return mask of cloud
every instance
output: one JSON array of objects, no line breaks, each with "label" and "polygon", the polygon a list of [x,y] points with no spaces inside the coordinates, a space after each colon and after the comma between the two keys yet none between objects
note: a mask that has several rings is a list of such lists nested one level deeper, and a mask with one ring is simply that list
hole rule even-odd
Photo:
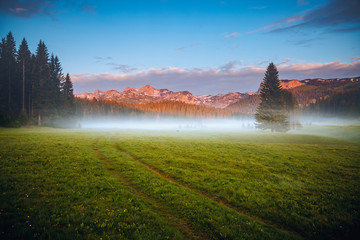
[{"label": "cloud", "polygon": [[305,0],[298,0],[297,3],[298,6],[302,6],[310,4],[309,3],[309,2]]},{"label": "cloud", "polygon": [[[268,30],[273,33],[279,33],[288,31],[296,29],[311,28],[324,28],[324,30],[328,32],[335,31],[359,31],[360,18],[360,14],[358,14],[360,7],[360,1],[354,0],[329,0],[327,3],[313,8],[275,22],[271,24],[250,32],[248,33],[253,33]],[[306,1],[298,1],[298,3],[303,3],[303,6]]]},{"label": "cloud", "polygon": [[96,59],[95,63],[98,63],[110,66],[112,66],[111,70],[116,70],[121,72],[125,74],[128,73],[138,70],[138,68],[129,66],[130,65],[120,64],[113,61],[113,57],[109,56],[106,57],[96,56],[93,58]]},{"label": "cloud", "polygon": [[113,67],[114,65],[113,70],[118,70],[123,73],[128,73],[138,70],[138,68],[134,67],[130,67],[129,65],[121,64],[114,63],[110,62],[112,63],[107,63],[107,65],[112,65]]},{"label": "cloud", "polygon": [[113,60],[111,59],[114,59],[110,56],[104,57],[98,56],[94,56],[95,59],[99,61]]},{"label": "cloud", "polygon": [[30,18],[34,17],[38,15],[44,15],[50,17],[54,21],[60,21],[56,17],[59,13],[67,11],[68,8],[74,8],[80,11],[88,13],[95,13],[97,7],[93,5],[90,5],[85,2],[79,5],[76,1],[45,0],[0,0],[0,13],[16,17],[23,18]]},{"label": "cloud", "polygon": [[173,51],[177,51],[180,52],[185,50],[187,48],[185,47],[179,47],[181,48],[177,48],[173,49]]},{"label": "cloud", "polygon": [[237,66],[241,64],[241,62],[237,61],[229,61],[229,62],[222,65],[218,68],[219,70],[224,72],[228,72],[235,69]]},{"label": "cloud", "polygon": [[262,61],[257,63],[256,62],[255,66],[260,66],[264,64],[267,64],[271,61]]},{"label": "cloud", "polygon": [[230,34],[225,33],[224,36],[224,38],[227,38],[225,39],[229,38],[233,38],[241,35],[237,32],[234,32]]},{"label": "cloud", "polygon": [[282,29],[277,29],[278,32],[285,31],[297,28],[305,28],[324,27],[328,27],[327,31],[331,31],[354,30],[359,30],[360,16],[357,11],[360,9],[360,2],[353,0],[329,0],[328,4],[316,9],[314,9],[305,14],[303,18],[303,22],[290,27],[286,27]]},{"label": "cloud", "polygon": [[354,26],[356,27],[351,27],[335,28],[327,31],[330,32],[340,33],[345,32],[355,32],[360,31],[360,26]]},{"label": "cloud", "polygon": [[258,6],[256,7],[251,7],[248,9],[260,10],[265,9],[268,7],[266,6]]},{"label": "cloud", "polygon": [[264,26],[256,30],[247,32],[249,33],[249,34],[258,32],[266,30],[271,30],[279,27],[283,27],[288,26],[298,21],[300,21],[304,19],[304,15],[299,15],[301,16],[294,16],[288,17],[280,21],[277,21],[269,25]]},{"label": "cloud", "polygon": [[283,65],[293,61],[295,60],[291,58],[287,58],[285,59],[281,62],[276,64],[277,65]]},{"label": "cloud", "polygon": [[296,45],[304,47],[308,47],[312,45],[312,43],[316,41],[322,40],[325,38],[319,37],[314,37],[316,38],[298,39],[288,40],[288,42],[293,44]]},{"label": "cloud", "polygon": [[93,5],[89,5],[83,4],[82,6],[81,4],[82,11],[88,13],[94,14],[96,12],[97,6]]},{"label": "cloud", "polygon": [[187,50],[187,49],[197,47],[201,45],[200,43],[196,43],[194,44],[193,44],[186,46],[181,47],[173,49],[172,50],[172,51],[181,52]]},{"label": "cloud", "polygon": [[34,0],[30,1],[12,0],[1,0],[0,3],[0,12],[4,14],[11,15],[16,17],[25,18],[30,18],[36,15],[41,14],[54,17],[58,12],[56,5],[57,1],[58,0]]},{"label": "cloud", "polygon": [[360,57],[359,56],[355,56],[351,58],[351,60],[352,62],[357,61],[359,61],[360,59]]},{"label": "cloud", "polygon": [[[118,74],[106,73],[100,74],[80,73],[71,75],[76,93],[81,93],[85,91],[93,91],[98,88],[104,91],[114,89],[121,90],[128,86],[133,87],[140,87],[149,84],[157,88],[167,88],[173,91],[182,91],[187,90],[196,95],[226,93],[230,91],[246,92],[247,91],[257,91],[260,83],[264,76],[266,66],[239,66],[239,63],[235,63],[231,61],[217,68],[199,68],[187,69],[172,67],[166,67],[159,69],[151,68],[146,70],[142,70],[132,74],[128,73]],[[339,61],[324,63],[298,63],[287,65],[293,59],[285,59],[282,63],[278,65],[279,74],[281,79],[298,79],[300,80],[310,78],[330,78],[353,77],[360,75],[360,60],[350,63],[343,63]]]}]

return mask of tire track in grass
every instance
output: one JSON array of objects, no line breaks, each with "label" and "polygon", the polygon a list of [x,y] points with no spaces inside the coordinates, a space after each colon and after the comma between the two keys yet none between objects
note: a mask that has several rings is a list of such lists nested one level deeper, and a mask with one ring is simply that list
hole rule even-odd
[{"label": "tire track in grass", "polygon": [[127,151],[121,147],[118,143],[116,143],[114,138],[111,138],[117,150],[131,158],[142,165],[146,168],[162,178],[163,178],[177,185],[195,193],[217,204],[230,210],[236,211],[237,213],[247,217],[253,219],[261,224],[270,226],[280,231],[292,234],[301,239],[306,239],[302,235],[294,231],[289,229],[285,229],[285,228],[275,223],[270,221],[251,214],[249,212],[245,211],[233,206],[225,200],[220,200],[217,198],[209,195],[195,188],[193,188],[179,181],[171,176],[166,174],[162,171],[151,165],[145,162],[138,157],[132,153]]},{"label": "tire track in grass", "polygon": [[169,223],[178,230],[189,239],[206,239],[196,234],[195,234],[187,222],[174,216],[168,208],[162,205],[150,196],[137,188],[129,181],[120,175],[115,169],[114,165],[104,156],[99,152],[98,147],[99,138],[95,140],[92,148],[95,156],[102,161],[111,175],[119,182],[129,188],[131,192],[137,195],[142,199],[144,204],[155,212],[159,214],[163,219],[169,220]]}]

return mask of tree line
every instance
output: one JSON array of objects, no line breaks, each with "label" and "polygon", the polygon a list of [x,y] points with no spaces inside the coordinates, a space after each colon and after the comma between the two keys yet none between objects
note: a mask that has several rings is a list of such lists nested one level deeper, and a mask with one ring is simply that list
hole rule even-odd
[{"label": "tree line", "polygon": [[101,100],[91,99],[93,100],[75,99],[76,110],[76,114],[79,118],[106,117],[143,118],[154,117],[158,116],[188,118],[224,118],[233,116],[233,112],[231,110],[211,108],[194,104],[189,104],[178,101],[166,101],[152,102],[140,104]]},{"label": "tree line", "polygon": [[73,88],[69,73],[64,76],[63,71],[59,58],[53,54],[50,56],[47,48],[44,42],[40,40],[35,55],[29,49],[27,41],[24,37],[17,51],[16,44],[13,36],[10,31],[5,38],[2,38],[0,45],[0,126],[14,127],[28,124],[32,124],[53,126],[61,119],[69,118],[74,115],[75,108],[74,103]]},{"label": "tree line", "polygon": [[336,92],[330,96],[317,98],[315,102],[310,104],[303,109],[303,114],[308,116],[321,117],[342,117],[355,118],[360,116],[360,89],[351,89],[351,90],[340,92]]}]

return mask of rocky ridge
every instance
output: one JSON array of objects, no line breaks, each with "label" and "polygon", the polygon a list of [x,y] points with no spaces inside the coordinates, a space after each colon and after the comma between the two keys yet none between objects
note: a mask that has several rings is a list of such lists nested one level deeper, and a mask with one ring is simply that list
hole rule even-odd
[{"label": "rocky ridge", "polygon": [[203,106],[218,108],[226,108],[230,104],[236,102],[240,99],[245,98],[253,93],[248,93],[230,92],[226,94],[210,95],[204,95],[194,96],[191,92],[187,91],[174,92],[167,89],[156,89],[149,85],[147,85],[138,89],[133,87],[127,87],[121,92],[115,90],[111,90],[104,92],[98,89],[91,93],[84,93],[75,95],[76,98],[92,100],[92,99],[101,100],[124,102],[135,103],[145,103],[163,101],[167,100],[184,102],[190,104],[205,105]]},{"label": "rocky ridge", "polygon": [[[203,95],[195,96],[188,91],[173,92],[167,89],[156,89],[149,85],[147,85],[138,89],[133,87],[127,87],[121,92],[115,90],[111,90],[104,92],[98,89],[91,93],[74,94],[76,98],[92,100],[91,99],[133,103],[146,103],[170,100],[168,101],[178,101],[190,104],[204,105],[204,106],[216,108],[225,108],[232,104],[237,102],[252,95],[257,95],[260,91],[260,87],[257,92],[248,92],[244,93],[236,92],[230,92],[226,94],[208,95]],[[360,81],[360,77],[354,78],[346,78],[322,79],[318,78],[316,79],[294,80],[281,80],[280,82],[282,89],[289,89],[290,91],[298,89],[305,85],[310,85],[314,88],[322,87],[327,89],[332,88],[336,88],[340,86],[351,86],[355,87],[359,86]],[[301,105],[314,100],[316,96],[311,96],[311,99],[305,99],[303,104],[300,100]],[[303,92],[307,90],[299,90]]]}]

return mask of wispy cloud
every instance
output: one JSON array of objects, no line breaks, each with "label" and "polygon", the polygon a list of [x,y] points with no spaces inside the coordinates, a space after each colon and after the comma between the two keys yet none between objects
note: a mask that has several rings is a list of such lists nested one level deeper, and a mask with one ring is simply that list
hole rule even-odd
[{"label": "wispy cloud", "polygon": [[11,0],[1,0],[0,3],[0,11],[1,13],[11,15],[16,17],[25,18],[30,18],[36,15],[41,14],[42,14],[54,17],[59,12],[57,6],[56,7],[57,0],[35,0],[31,1]]},{"label": "wispy cloud", "polygon": [[95,61],[96,59],[95,63],[101,63],[106,64],[108,61],[114,59],[110,56],[104,57],[98,56],[94,56]]},{"label": "wispy cloud", "polygon": [[301,16],[294,16],[288,17],[279,21],[277,21],[269,25],[264,26],[256,30],[247,32],[249,33],[249,34],[258,32],[266,30],[271,30],[277,28],[282,28],[293,24],[296,22],[301,21],[303,20],[305,16],[303,15],[299,15]]},{"label": "wispy cloud", "polygon": [[266,6],[256,6],[255,7],[251,7],[248,9],[260,10],[265,9],[268,7]]},{"label": "wispy cloud", "polygon": [[237,61],[233,60],[234,61],[230,61],[220,66],[218,69],[219,70],[223,72],[228,72],[234,70],[240,65],[241,65],[241,61]]},{"label": "wispy cloud", "polygon": [[296,45],[304,47],[310,47],[314,41],[315,42],[320,40],[324,40],[323,39],[322,37],[306,38],[306,35],[305,38],[297,39],[288,40],[288,42],[293,44]]},{"label": "wispy cloud", "polygon": [[201,45],[200,43],[197,43],[193,44],[177,48],[171,50],[174,51],[179,52],[187,50],[187,49],[197,47]]},{"label": "wispy cloud", "polygon": [[[256,30],[247,33],[254,33],[262,31],[269,31],[273,33],[279,33],[297,29],[310,28],[322,28],[326,32],[336,31],[341,32],[360,31],[360,14],[358,13],[360,8],[360,1],[354,0],[330,0],[325,4],[321,5],[275,22],[269,25],[263,26]],[[306,5],[307,1],[298,1],[298,5]]]},{"label": "wispy cloud", "polygon": [[355,56],[351,58],[351,60],[352,62],[357,61],[359,61],[360,59],[360,57],[359,56]]},{"label": "wispy cloud", "polygon": [[10,15],[15,17],[24,18],[30,18],[34,17],[38,15],[42,15],[50,17],[54,21],[60,21],[56,16],[63,12],[66,12],[68,8],[75,8],[80,11],[88,13],[95,13],[97,7],[94,5],[90,5],[85,2],[80,4],[75,1],[70,1],[48,0],[0,0],[0,13],[3,14]]},{"label": "wispy cloud", "polygon": [[136,67],[132,67],[128,65],[124,64],[120,64],[116,62],[113,61],[113,57],[109,56],[106,57],[96,56],[93,58],[96,60],[95,63],[99,63],[105,65],[111,66],[111,70],[117,70],[125,74],[138,70],[138,68]]},{"label": "wispy cloud", "polygon": [[[98,88],[105,90],[115,89],[120,90],[128,86],[135,87],[140,87],[149,84],[157,88],[167,88],[174,91],[179,91],[188,90],[196,95],[203,94],[210,94],[225,93],[231,91],[237,91],[241,92],[252,91],[257,91],[258,87],[264,76],[266,66],[242,66],[237,62],[231,61],[216,68],[199,68],[187,69],[172,67],[166,67],[159,69],[153,68],[139,71],[135,73],[114,74],[110,73],[98,74],[81,73],[77,74],[72,74],[72,79],[74,83],[75,91],[79,93],[86,91],[92,91]],[[340,61],[325,63],[299,63],[289,64],[294,59],[286,59],[278,65],[281,80],[282,79],[292,79],[321,78],[353,77],[360,75],[360,60],[350,63],[344,63]]]},{"label": "wispy cloud", "polygon": [[297,5],[300,6],[304,6],[309,4],[309,1],[305,0],[297,0]]},{"label": "wispy cloud", "polygon": [[227,38],[225,39],[229,38],[233,38],[241,35],[239,34],[241,33],[235,32],[229,34],[227,33],[224,34],[224,38]]},{"label": "wispy cloud", "polygon": [[112,70],[118,70],[123,73],[125,74],[139,70],[137,69],[139,68],[128,66],[130,65],[120,64],[119,64],[112,62],[106,64],[112,66],[113,66]]},{"label": "wispy cloud", "polygon": [[278,65],[283,65],[293,61],[295,60],[292,58],[287,58],[285,59],[279,63],[275,64]]},{"label": "wispy cloud", "polygon": [[81,4],[82,11],[88,13],[94,14],[96,12],[97,6],[93,5],[89,5],[83,4],[82,6]]}]

